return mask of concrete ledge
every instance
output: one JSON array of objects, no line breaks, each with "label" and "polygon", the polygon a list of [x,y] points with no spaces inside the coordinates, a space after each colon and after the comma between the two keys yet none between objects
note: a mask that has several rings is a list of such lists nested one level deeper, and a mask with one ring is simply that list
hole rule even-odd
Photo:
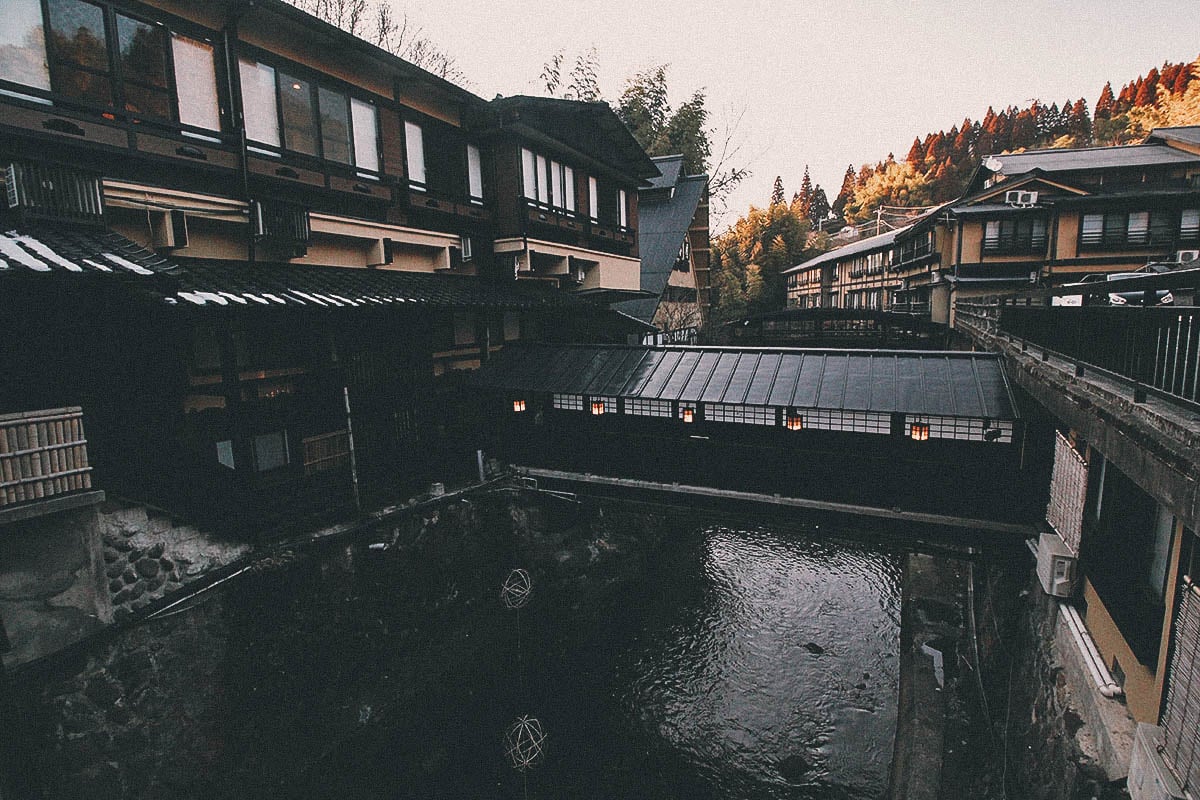
[{"label": "concrete ledge", "polygon": [[1136,725],[1125,704],[1118,699],[1104,697],[1089,673],[1080,651],[1061,613],[1056,612],[1052,658],[1063,668],[1073,701],[1072,706],[1079,714],[1084,724],[1076,735],[1076,741],[1083,753],[1101,767],[1109,780],[1123,779],[1128,773]]},{"label": "concrete ledge", "polygon": [[7,508],[0,508],[0,526],[11,523],[99,504],[105,502],[105,491],[94,490],[56,496]]}]

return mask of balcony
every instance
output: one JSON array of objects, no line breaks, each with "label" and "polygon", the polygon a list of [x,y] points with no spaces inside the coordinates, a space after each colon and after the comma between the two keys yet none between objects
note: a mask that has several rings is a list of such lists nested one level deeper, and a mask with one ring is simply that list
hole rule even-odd
[{"label": "balcony", "polygon": [[[1142,306],[1136,305],[1088,305],[1108,298],[1111,294],[1155,296],[1169,290],[1179,299],[1191,298],[1200,270],[1188,269],[1100,283],[1017,293],[955,303],[956,325],[973,336],[1011,342],[1022,351],[1034,348],[1045,362],[1054,357],[1072,365],[1076,379],[1090,374],[1123,387],[1136,403],[1144,403],[1148,394],[1194,412],[1200,409],[1200,307],[1193,305]],[[1071,301],[1072,305],[1051,305]]]},{"label": "balcony", "polygon": [[82,411],[78,406],[0,415],[0,512],[19,505],[91,490],[91,470],[83,428]]}]

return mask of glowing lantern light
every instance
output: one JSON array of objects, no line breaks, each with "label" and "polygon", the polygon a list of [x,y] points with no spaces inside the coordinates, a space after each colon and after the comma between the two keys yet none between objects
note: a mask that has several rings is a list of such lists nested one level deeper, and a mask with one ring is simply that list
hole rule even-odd
[{"label": "glowing lantern light", "polygon": [[690,423],[694,422],[695,418],[695,414],[694,409],[690,408],[683,408],[681,411],[682,420],[686,423]]},{"label": "glowing lantern light", "polygon": [[602,401],[594,401],[591,405],[591,410],[593,415],[601,415],[605,413],[605,403]]},{"label": "glowing lantern light", "polygon": [[930,435],[930,427],[928,423],[917,423],[913,422],[910,428],[910,437],[915,441],[925,441],[929,439]]},{"label": "glowing lantern light", "polygon": [[788,414],[786,418],[786,426],[788,430],[803,430],[803,416],[798,414]]},{"label": "glowing lantern light", "polygon": [[518,400],[513,400],[513,412],[517,413],[526,412],[526,401],[522,399]]}]

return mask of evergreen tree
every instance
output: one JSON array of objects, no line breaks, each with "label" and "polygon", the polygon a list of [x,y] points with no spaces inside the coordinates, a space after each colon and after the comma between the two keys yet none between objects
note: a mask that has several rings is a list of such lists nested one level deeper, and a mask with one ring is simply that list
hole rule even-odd
[{"label": "evergreen tree", "polygon": [[770,202],[771,206],[780,205],[785,202],[785,194],[781,176],[777,176],[775,179]]},{"label": "evergreen tree", "polygon": [[856,187],[856,175],[852,164],[847,167],[840,190],[832,205],[831,211],[835,216],[840,218],[844,216],[844,211],[846,203],[852,198]]},{"label": "evergreen tree", "polygon": [[1094,116],[1096,120],[1107,119],[1111,118],[1114,112],[1116,102],[1112,88],[1111,81],[1106,83],[1097,102]]},{"label": "evergreen tree", "polygon": [[829,218],[831,210],[831,206],[823,189],[817,184],[813,189],[807,217],[810,223],[811,228],[816,229],[822,228],[824,222]]},{"label": "evergreen tree", "polygon": [[1189,64],[1183,64],[1178,71],[1176,76],[1171,86],[1171,90],[1173,94],[1180,95],[1186,92],[1191,78],[1191,70]]},{"label": "evergreen tree", "polygon": [[914,141],[905,159],[905,161],[915,168],[919,168],[923,165],[925,153],[921,140],[918,136]]}]

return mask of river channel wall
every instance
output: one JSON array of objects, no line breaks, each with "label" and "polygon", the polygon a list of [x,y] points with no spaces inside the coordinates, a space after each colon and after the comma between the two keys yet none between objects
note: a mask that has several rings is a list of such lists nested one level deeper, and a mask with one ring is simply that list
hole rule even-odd
[{"label": "river channel wall", "polygon": [[990,551],[976,568],[975,585],[977,634],[986,700],[985,712],[991,721],[991,746],[997,750],[1008,798],[1027,800],[1116,800],[1129,797],[1124,784],[1129,745],[1132,738],[1132,724],[1119,700],[1098,699],[1060,619],[1059,601],[1043,593],[1037,578],[1034,560],[1023,547]]},{"label": "river channel wall", "polygon": [[[215,572],[186,574],[203,552],[182,558],[150,543],[144,515],[127,511],[103,521],[97,542],[116,583],[116,623],[65,649],[9,671],[19,719],[16,788],[23,796],[53,798],[209,798],[309,796],[302,789],[326,759],[341,759],[372,726],[418,725],[431,698],[496,677],[476,673],[507,648],[511,613],[500,601],[499,588],[513,566],[528,567],[534,587],[566,586],[582,605],[595,593],[618,591],[670,524],[659,514],[587,508],[559,499],[500,492],[432,503],[341,535],[242,556],[226,565],[211,551]],[[447,756],[432,741],[425,752],[396,755],[411,758],[414,770],[435,769]],[[500,741],[509,711],[498,707],[495,729],[482,734]],[[494,625],[477,625],[480,612],[494,616]],[[461,617],[468,612],[477,616],[469,629]],[[141,592],[119,594],[142,580]],[[139,577],[125,583],[128,568]]]}]

